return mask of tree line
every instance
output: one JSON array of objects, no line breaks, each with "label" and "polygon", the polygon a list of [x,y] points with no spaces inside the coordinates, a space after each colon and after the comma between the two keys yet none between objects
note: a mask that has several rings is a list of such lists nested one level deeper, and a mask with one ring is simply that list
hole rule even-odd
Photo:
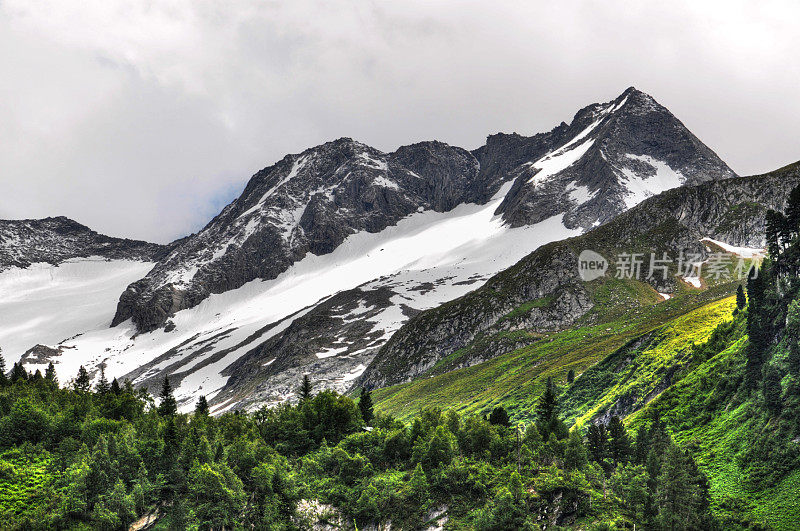
[{"label": "tree line", "polygon": [[[474,529],[531,529],[568,525],[647,526],[654,529],[706,529],[714,526],[708,503],[708,483],[689,455],[678,448],[659,419],[652,419],[631,437],[620,419],[570,431],[560,418],[557,387],[549,380],[536,406],[536,421],[526,426],[514,425],[501,405],[485,416],[461,416],[452,411],[424,410],[407,424],[374,412],[371,394],[363,389],[354,399],[328,390],[316,392],[309,376],[298,386],[298,402],[246,413],[237,411],[211,416],[207,399],[200,396],[192,413],[180,413],[169,380],[165,378],[157,400],[125,383],[108,382],[102,372],[93,387],[86,371],[81,370],[70,387],[60,388],[54,377],[26,375],[18,371],[0,383],[0,509],[5,527],[13,529],[55,529],[80,528],[125,529],[144,515],[155,515],[161,527],[187,529],[253,528],[264,529],[304,529],[329,517],[350,528],[390,520],[402,529],[425,525],[426,515],[445,507],[451,523]],[[325,514],[307,512],[311,501],[325,508]]]}]

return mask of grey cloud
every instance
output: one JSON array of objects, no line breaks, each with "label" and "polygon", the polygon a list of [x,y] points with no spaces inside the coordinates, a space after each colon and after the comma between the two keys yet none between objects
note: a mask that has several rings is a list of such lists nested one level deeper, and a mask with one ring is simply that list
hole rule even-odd
[{"label": "grey cloud", "polygon": [[610,100],[631,84],[654,95],[740,174],[766,171],[800,158],[794,128],[800,117],[800,62],[795,61],[800,35],[790,26],[800,13],[796,4],[577,2],[564,3],[512,2],[160,2],[36,3],[8,0],[0,3],[0,205],[0,217],[38,217],[64,214],[109,234],[166,241],[198,228],[215,214],[221,197],[229,197],[251,174],[285,155],[340,136],[350,136],[387,151],[414,141],[435,138],[469,148],[479,147],[487,134],[502,131],[531,134],[552,128],[589,102]]}]

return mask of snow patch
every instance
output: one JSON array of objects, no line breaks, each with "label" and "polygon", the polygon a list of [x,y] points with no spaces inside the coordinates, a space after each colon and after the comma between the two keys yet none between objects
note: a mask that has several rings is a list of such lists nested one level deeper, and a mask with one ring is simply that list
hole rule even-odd
[{"label": "snow patch", "polygon": [[324,349],[323,351],[316,353],[316,358],[321,359],[336,356],[348,350],[349,346],[342,347]]},{"label": "snow patch", "polygon": [[373,168],[385,171],[388,171],[388,166],[386,162],[381,160],[375,159],[369,156],[369,154],[365,152],[359,153],[359,158],[363,159],[367,165]]},{"label": "snow patch", "polygon": [[596,119],[587,127],[565,144],[534,162],[527,165],[540,171],[529,178],[529,183],[541,183],[571,166],[584,156],[594,143],[594,139],[585,140],[608,116],[621,108],[627,102],[627,95],[622,101],[615,105],[607,105],[595,113]]},{"label": "snow patch", "polygon": [[701,288],[701,279],[698,277],[682,277],[683,280],[696,288]]},{"label": "snow patch", "polygon": [[378,176],[373,180],[373,184],[380,187],[389,188],[395,190],[399,190],[399,187],[397,183],[383,176]]},{"label": "snow patch", "polygon": [[585,203],[593,198],[596,194],[596,192],[591,192],[588,187],[579,185],[572,183],[570,189],[568,190],[569,198],[573,201],[580,205]]},{"label": "snow patch", "polygon": [[[528,163],[531,167],[540,170],[529,179],[528,183],[542,183],[550,177],[557,174],[571,166],[583,157],[593,144],[594,140],[590,139],[573,148],[569,147],[574,141],[574,140],[557,150],[546,155],[533,163]],[[584,132],[587,134],[591,131],[591,127]],[[585,134],[581,133],[576,139]]]},{"label": "snow patch", "polygon": [[645,163],[655,171],[654,175],[648,176],[641,176],[629,167],[618,168],[622,175],[627,192],[623,199],[627,208],[632,208],[649,197],[677,187],[681,186],[685,180],[681,173],[674,170],[665,162],[653,158],[647,155],[643,156],[627,154],[627,158]]},{"label": "snow patch", "polygon": [[760,248],[743,247],[731,245],[721,241],[706,237],[699,240],[702,242],[706,242],[711,243],[721,248],[725,251],[729,253],[735,254],[744,258],[758,258],[766,256],[766,249]]},{"label": "snow patch", "polygon": [[354,380],[360,376],[366,370],[366,366],[360,363],[354,370],[346,374],[342,378],[342,382],[346,382]]}]

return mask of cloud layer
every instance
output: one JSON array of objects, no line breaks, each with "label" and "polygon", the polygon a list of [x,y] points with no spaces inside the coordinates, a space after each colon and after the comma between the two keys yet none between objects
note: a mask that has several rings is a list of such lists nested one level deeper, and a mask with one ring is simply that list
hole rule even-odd
[{"label": "cloud layer", "polygon": [[764,172],[800,158],[800,148],[795,129],[800,120],[800,60],[800,34],[793,28],[800,14],[796,3],[533,2],[307,2],[210,2],[194,0],[139,2],[101,0],[74,2],[0,1],[0,219],[67,215],[105,233],[164,242],[198,229],[242,189],[250,174],[290,153],[340,136],[351,136],[386,151],[416,141],[435,138],[471,149],[480,145],[487,134],[501,131],[531,134],[552,128],[587,103],[610,100],[631,84],[655,96],[740,174]]}]

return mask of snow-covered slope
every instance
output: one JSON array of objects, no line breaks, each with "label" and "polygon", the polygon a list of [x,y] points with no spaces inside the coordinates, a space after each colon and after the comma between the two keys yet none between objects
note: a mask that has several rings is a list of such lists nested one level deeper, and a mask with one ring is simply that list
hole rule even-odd
[{"label": "snow-covered slope", "polygon": [[10,267],[0,272],[0,347],[8,363],[16,362],[25,352],[38,343],[53,344],[87,331],[101,329],[109,326],[114,313],[114,307],[120,292],[132,281],[147,273],[154,263],[129,260],[109,260],[99,257],[70,259],[57,266],[45,263],[34,263],[26,268]]},{"label": "snow-covered slope", "polygon": [[[314,358],[296,357],[267,364],[268,360],[259,361],[265,377],[290,369],[293,374],[312,369],[315,362],[333,365],[323,373],[329,386],[344,390],[366,365],[374,353],[408,318],[408,310],[424,310],[464,294],[493,274],[515,263],[532,249],[544,243],[580,233],[564,228],[559,216],[535,226],[511,229],[494,213],[509,185],[485,205],[465,204],[445,213],[430,211],[415,213],[375,235],[363,232],[348,237],[334,252],[321,256],[309,255],[273,280],[254,280],[239,288],[210,296],[196,307],[176,313],[167,329],[138,334],[130,321],[114,328],[100,329],[63,342],[57,368],[61,378],[72,378],[81,364],[94,369],[104,362],[109,376],[130,376],[135,383],[157,387],[165,369],[170,373],[177,396],[188,408],[201,393],[212,400],[229,381],[224,371],[242,357],[287,330],[294,321],[319,310],[325,300],[340,292],[349,292],[348,302],[357,308],[340,314],[341,321],[356,320],[369,323],[370,330],[350,338],[346,330],[331,330],[308,353]],[[245,397],[234,390],[230,397],[255,403],[268,402],[287,397],[297,381],[293,378],[277,378],[281,384],[269,385],[258,394]],[[375,291],[387,291],[381,302],[371,304]],[[372,338],[366,345],[356,345],[364,336]]]},{"label": "snow-covered slope", "polygon": [[[340,139],[287,157],[253,176],[242,195],[224,209],[202,231],[176,243],[145,277],[131,284],[120,297],[112,328],[99,327],[58,344],[57,369],[62,380],[72,378],[81,364],[94,371],[104,362],[109,375],[131,378],[137,385],[155,389],[165,374],[169,375],[185,408],[199,395],[207,395],[216,408],[249,407],[290,397],[302,372],[310,372],[320,385],[345,390],[364,369],[378,350],[411,316],[469,292],[543,244],[580,233],[652,195],[680,184],[734,175],[718,158],[650,97],[631,89],[610,103],[592,105],[580,111],[572,122],[535,136],[493,135],[481,149],[471,152],[438,142],[423,142],[385,153],[350,139]],[[48,356],[37,352],[37,362]]]},{"label": "snow-covered slope", "polygon": [[169,315],[177,311],[195,306],[209,296],[238,288],[255,279],[273,279],[309,254],[321,255],[332,252],[349,236],[360,232],[377,233],[419,210],[446,211],[464,202],[472,202],[488,189],[477,181],[478,162],[470,152],[438,142],[426,142],[404,147],[389,155],[348,138],[342,138],[285,158],[253,176],[241,196],[229,205],[200,232],[187,238],[146,277],[122,294],[115,319],[115,325],[131,319],[140,331],[149,331],[164,325]]}]

